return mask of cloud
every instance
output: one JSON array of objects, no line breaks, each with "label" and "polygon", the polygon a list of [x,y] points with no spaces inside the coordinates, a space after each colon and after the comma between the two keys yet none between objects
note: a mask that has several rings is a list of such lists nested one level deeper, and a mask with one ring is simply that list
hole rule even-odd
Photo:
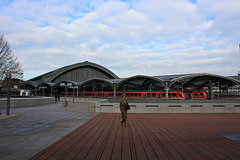
[{"label": "cloud", "polygon": [[[185,0],[138,0],[127,1],[89,0],[85,1],[71,0],[67,1],[63,0],[42,0],[44,1],[17,0],[7,1],[1,2],[0,13],[0,31],[5,34],[12,47],[15,54],[22,64],[25,74],[25,79],[31,78],[41,73],[45,73],[63,66],[85,61],[92,61],[108,68],[121,77],[126,77],[138,74],[153,75],[172,74],[205,72],[223,75],[236,75],[240,67],[238,60],[240,57],[238,47],[240,34],[238,31],[240,27],[240,12],[238,8],[240,2],[233,0],[212,1],[202,0],[195,1]],[[35,75],[30,72],[36,73]]]}]

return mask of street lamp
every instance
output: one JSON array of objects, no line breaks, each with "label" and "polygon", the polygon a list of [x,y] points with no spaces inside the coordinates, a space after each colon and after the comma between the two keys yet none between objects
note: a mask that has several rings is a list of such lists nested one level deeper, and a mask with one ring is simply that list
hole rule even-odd
[{"label": "street lamp", "polygon": [[70,85],[70,87],[73,91],[73,95],[72,93],[73,97],[73,104],[74,102],[75,92],[74,92],[76,87],[77,91],[77,98],[78,96],[78,86],[74,86]]},{"label": "street lamp", "polygon": [[77,98],[79,94],[78,92],[80,92],[78,90],[78,86],[75,86],[77,90]]},{"label": "street lamp", "polygon": [[10,104],[11,90],[11,72],[9,72],[7,73],[8,77],[8,91],[7,102],[6,115],[9,116],[10,114]]},{"label": "street lamp", "polygon": [[[6,71],[8,79],[8,91],[7,100],[6,115],[9,116],[10,114],[10,104],[11,90],[11,82],[12,74],[17,74],[21,75],[24,73],[19,73],[15,71],[10,71],[10,69],[7,69]],[[3,73],[1,70],[1,75]]]},{"label": "street lamp", "polygon": [[74,104],[74,87],[76,86],[70,86],[70,87],[72,90],[73,102]]},{"label": "street lamp", "polygon": [[151,85],[150,83],[150,93],[151,91],[152,83]]},{"label": "street lamp", "polygon": [[60,86],[63,86],[65,89],[65,102],[64,106],[65,108],[68,104],[67,103],[66,97],[67,91],[67,87],[73,86],[72,85],[72,83],[60,83]]}]

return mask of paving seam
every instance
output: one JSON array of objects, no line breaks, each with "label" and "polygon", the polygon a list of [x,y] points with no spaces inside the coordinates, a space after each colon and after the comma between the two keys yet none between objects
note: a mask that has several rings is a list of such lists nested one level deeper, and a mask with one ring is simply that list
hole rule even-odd
[{"label": "paving seam", "polygon": [[108,131],[105,136],[104,140],[100,148],[99,149],[97,154],[95,158],[93,159],[97,160],[101,159],[102,155],[103,155],[104,151],[105,150],[110,138],[112,132],[115,125],[117,125],[116,122],[117,124],[116,116],[114,114],[110,114],[112,115],[111,121],[110,119],[111,123],[110,124],[108,123],[110,126]]},{"label": "paving seam", "polygon": [[[60,158],[64,158],[62,157],[67,154],[72,150],[69,148],[74,148],[79,140],[80,139],[82,139],[86,134],[87,136],[87,129],[91,128],[91,125],[93,129],[94,126],[95,118],[94,116],[93,123],[93,124],[90,123],[89,127],[88,125],[89,123],[83,126],[79,126],[83,129],[81,130],[79,130],[79,127],[68,134],[61,140],[63,141],[59,141],[59,143],[55,145],[56,149],[58,145],[58,149],[53,153],[53,158],[54,157],[54,153],[55,154],[60,152],[61,155],[59,155]],[[71,143],[75,138],[78,140],[73,142],[75,143]],[[97,120],[100,117],[96,117]],[[62,143],[65,145],[60,145]],[[79,137],[77,136],[82,135]]]},{"label": "paving seam", "polygon": [[[136,122],[137,118],[137,115],[133,115],[132,113],[133,119],[132,117],[132,122],[130,122],[133,126],[134,127],[134,131],[138,136],[138,140],[139,140],[141,144],[141,148],[142,148],[144,152],[144,157],[145,155],[146,159],[150,159],[149,158],[147,154],[147,148],[146,150],[147,145],[145,144],[143,144],[143,139],[142,139],[140,134],[142,133],[143,134],[140,130],[140,128],[137,128],[137,122],[136,124],[137,120]],[[140,146],[136,146],[136,149],[139,150],[141,150],[137,148]],[[137,154],[137,158],[140,159],[141,157],[140,158]],[[137,138],[135,137],[136,142],[137,142]]]},{"label": "paving seam", "polygon": [[[151,129],[155,130],[156,129],[153,125],[151,120],[150,122],[149,116],[150,118],[149,114],[140,114],[141,119],[145,119],[146,124],[152,124],[150,125],[145,125],[146,129],[146,133],[151,136],[147,136],[150,138],[152,137],[153,140],[156,144],[158,148],[159,149],[155,148],[152,149],[154,149],[156,154],[159,159],[174,159],[167,148],[163,145],[159,139],[157,139],[156,135],[153,134],[151,130]],[[163,154],[158,155],[160,152],[159,151],[163,152],[161,153]],[[151,116],[153,115],[152,113]]]},{"label": "paving seam", "polygon": [[[111,158],[110,158],[111,160],[114,159],[122,159],[122,137],[123,135],[121,134],[122,128],[120,125],[117,125],[116,135],[114,139],[114,142],[112,150]],[[120,113],[119,116],[120,118]],[[119,121],[120,123],[120,120]]]},{"label": "paving seam", "polygon": [[123,137],[124,139],[123,132],[123,127],[122,129],[121,132],[122,130],[121,135],[122,135],[121,138],[121,160],[123,160]]},{"label": "paving seam", "polygon": [[[133,160],[137,160],[138,158],[137,157],[136,148],[133,136],[133,135],[131,127],[132,127],[131,124],[129,128],[128,126],[129,141],[130,145],[131,159]],[[130,119],[131,121],[131,118]]]},{"label": "paving seam", "polygon": [[[216,151],[212,149],[215,148],[215,145],[210,143],[210,146],[213,145],[211,146],[213,147],[209,147],[209,143],[208,142],[203,144],[202,143],[197,143],[195,142],[196,145],[200,145],[201,147],[199,148],[203,149],[205,148],[205,151],[203,150],[196,149],[198,150],[202,152],[203,152],[203,154],[209,153],[209,149],[210,150],[212,151],[210,153],[212,154],[205,155],[204,158],[207,158],[209,155],[212,156],[214,155],[218,157],[219,158],[224,158],[221,156],[219,156],[223,154],[221,152],[217,152],[220,154],[216,154]],[[195,128],[191,130],[193,134],[195,131],[195,133],[199,133],[199,130],[206,130],[203,128],[199,128],[198,130]],[[176,131],[180,133],[180,134],[185,132],[187,131],[183,130],[181,129],[183,128],[180,128]],[[200,135],[204,137],[209,137],[208,134],[206,136],[205,132]],[[177,124],[177,120],[176,122],[176,126],[180,126],[183,124]],[[191,134],[187,136],[191,137],[190,136],[196,137],[195,136]],[[211,157],[215,159],[217,157]],[[193,146],[196,146],[194,145],[192,146],[195,148],[197,148]],[[212,135],[215,137],[215,134]],[[225,159],[227,158],[229,157],[225,157]],[[211,132],[210,134],[212,134]],[[198,139],[200,139],[199,137]],[[199,140],[197,141],[199,142]],[[207,157],[205,157],[206,155]],[[198,148],[200,147],[197,147]]]},{"label": "paving seam", "polygon": [[[129,122],[131,123],[133,127],[132,132],[135,133],[135,136],[133,137],[135,141],[135,145],[134,143],[136,150],[136,155],[137,159],[148,159],[147,154],[142,141],[140,137],[138,130],[137,132],[136,123],[136,114],[133,114],[131,115],[132,119],[131,118],[129,119],[133,121]],[[141,144],[137,145],[136,144],[137,142]],[[144,157],[142,156],[143,154],[144,152]]]},{"label": "paving seam", "polygon": [[99,117],[96,117],[96,121],[94,118],[93,121],[93,122],[88,125],[89,123],[85,124],[87,125],[81,126],[80,126],[74,130],[75,131],[66,135],[68,137],[63,141],[67,141],[64,143],[67,145],[62,145],[65,147],[58,148],[60,149],[55,152],[59,152],[63,154],[59,155],[59,158],[63,158],[69,154],[69,152],[71,152],[77,145],[79,140],[84,139],[84,138],[87,134],[88,133],[87,130],[88,129],[94,128],[94,125]]},{"label": "paving seam", "polygon": [[[129,124],[128,127],[122,127],[122,132],[123,136],[122,143],[122,148],[123,152],[122,159],[124,160],[129,159],[130,156],[131,158],[131,150],[129,142],[129,137],[128,130]],[[129,116],[128,117],[129,119]]]},{"label": "paving seam", "polygon": [[[111,123],[103,123],[106,125],[101,125],[102,129],[102,130],[98,135],[100,136],[98,136],[87,154],[83,159],[98,159],[99,155],[101,155],[104,150],[105,147],[108,140],[108,139],[113,127],[113,124]],[[112,119],[113,119],[113,114],[104,114],[103,112],[103,114],[108,120],[108,121]]]},{"label": "paving seam", "polygon": [[[146,124],[143,126],[141,123],[141,125],[138,123],[136,123],[136,125],[137,127],[135,128],[139,128],[143,136],[142,138],[145,138],[147,140],[148,144],[153,152],[155,154],[148,154],[150,153],[149,149],[148,151],[146,150],[147,155],[148,159],[159,159],[155,150],[153,146],[153,145],[150,140],[152,137],[149,137],[145,128]],[[142,118],[138,118],[143,116],[141,115],[143,114],[138,114],[137,117],[137,119],[142,120]],[[154,157],[149,157],[149,156],[153,156]],[[145,144],[142,145],[145,146]]]},{"label": "paving seam", "polygon": [[[182,146],[182,145],[179,144],[175,139],[175,137],[172,137],[171,134],[173,131],[168,129],[169,127],[170,126],[166,123],[163,123],[166,121],[163,119],[161,119],[157,116],[159,115],[153,115],[158,118],[154,119],[152,119],[152,122],[155,127],[158,128],[156,131],[158,134],[155,134],[156,137],[158,137],[158,141],[161,143],[162,143],[163,147],[167,147],[160,141],[161,137],[159,136],[162,135],[162,136],[171,146],[172,147],[176,150],[176,153],[177,151],[180,156],[181,154],[181,157],[185,159],[189,158],[193,158],[194,157],[188,152],[187,151],[189,150],[181,150],[184,152],[182,153],[178,151],[175,147],[177,146],[172,145],[172,143],[167,139],[171,139],[175,144]],[[191,155],[191,157],[187,157],[183,156],[183,153],[185,152],[186,152],[190,155]],[[159,118],[161,122],[161,126],[163,126],[165,127],[159,128]],[[179,134],[176,135],[180,138]],[[169,151],[168,152],[171,156],[171,153]],[[176,128],[174,127],[172,126],[172,128]],[[150,120],[152,116],[153,117],[152,115],[150,118]],[[182,148],[181,146],[180,149]],[[163,133],[165,134],[162,134]]]},{"label": "paving seam", "polygon": [[[24,136],[26,140],[28,137],[27,136],[29,132],[30,131],[33,129],[30,129],[35,126],[39,124],[34,124],[36,125],[30,125],[30,127],[32,127],[28,129],[25,129],[24,131],[17,133],[19,134],[14,135],[15,138],[16,136],[15,144],[16,143],[18,143],[22,141],[23,140],[16,137],[18,136],[20,136],[24,138]],[[28,118],[26,118],[24,119],[22,120],[24,121],[20,121],[21,125],[28,124],[29,122],[29,120]],[[7,146],[13,142],[8,142],[10,143],[5,145],[6,146]],[[12,129],[12,131],[14,131],[17,129]],[[9,133],[11,133],[11,129],[10,131],[8,130]],[[54,118],[56,117],[52,118],[50,119],[56,119]],[[47,124],[50,125],[52,124]],[[26,119],[27,119],[28,119],[27,121]],[[38,122],[37,120],[36,122]]]},{"label": "paving seam", "polygon": [[[92,119],[93,123],[89,125],[88,126],[88,122],[86,125],[82,126],[81,126],[77,128],[72,132],[71,132],[64,137],[64,139],[58,144],[55,147],[58,145],[58,149],[56,150],[52,156],[53,158],[56,157],[56,155],[57,153],[57,158],[58,157],[62,159],[70,153],[77,145],[78,141],[79,141],[84,138],[87,134],[87,129],[95,127],[93,126],[95,122],[95,118],[97,119],[100,117],[95,117]],[[60,144],[63,143],[64,141],[64,145],[61,146]],[[83,129],[78,129],[81,128]],[[79,136],[80,135],[82,136]]]},{"label": "paving seam", "polygon": [[[119,114],[109,113],[100,113],[72,131],[37,154],[31,159],[71,159],[75,158],[92,159],[129,159],[128,156],[132,159],[140,159],[146,156],[146,159],[164,159],[161,155],[160,151],[166,156],[165,159],[187,159],[193,158],[204,159],[238,159],[240,156],[238,145],[239,143],[225,138],[217,134],[218,131],[229,131],[227,123],[232,123],[234,120],[224,123],[225,126],[218,126],[215,128],[211,128],[211,126],[218,125],[227,118],[218,118],[215,123],[211,123],[209,126],[205,126],[207,119],[212,120],[216,116],[195,114],[181,120],[185,115],[180,115],[176,114],[177,117],[165,115],[161,118],[161,114],[128,114],[128,127],[121,127]],[[237,125],[231,127],[233,131],[240,131],[236,129]],[[195,122],[200,122],[200,125],[194,127]],[[98,121],[105,121],[101,126]],[[195,121],[187,121],[193,117]],[[112,147],[111,151],[105,148],[107,147]],[[219,146],[228,146],[224,148],[219,148]],[[111,154],[109,155],[105,155],[106,152]],[[137,144],[141,144],[143,146],[138,146]],[[184,122],[186,122],[187,127],[187,129]],[[138,157],[141,153],[142,157]],[[119,115],[119,122],[117,119]],[[106,122],[110,120],[110,123]]]},{"label": "paving seam", "polygon": [[100,158],[105,160],[107,159],[111,159],[112,153],[113,155],[114,144],[118,130],[119,125],[118,121],[119,122],[120,117],[119,115],[119,119],[117,115],[119,114],[114,113],[114,119],[113,121],[115,122],[113,126],[111,134],[109,135],[108,142],[107,142],[104,150]]},{"label": "paving seam", "polygon": [[[72,157],[73,155],[73,159],[80,159],[79,157],[81,156],[81,159],[86,156],[87,155],[86,152],[87,152],[90,150],[85,146],[90,144],[93,145],[93,144],[89,143],[94,140],[96,133],[98,133],[102,126],[100,125],[99,124],[100,121],[103,120],[107,119],[107,117],[105,117],[101,114],[99,114],[99,118],[98,122],[96,119],[96,124],[92,127],[94,131],[88,132],[90,131],[86,129],[86,137],[81,136],[83,137],[83,140],[78,143],[80,144],[84,145],[82,146],[77,145],[78,151],[77,155],[75,152],[71,152],[66,156],[68,157]],[[78,128],[81,129],[81,128],[82,127]],[[77,144],[78,142],[79,140],[78,139]],[[68,155],[71,154],[71,156]],[[85,154],[85,156],[83,155]]]},{"label": "paving seam", "polygon": [[[201,136],[205,137],[209,137],[210,138],[211,136],[211,140],[215,140],[215,144],[211,143],[210,141],[206,141],[203,145],[203,143],[199,143],[202,144],[201,147],[206,149],[205,153],[211,152],[210,153],[212,154],[210,154],[211,156],[214,155],[219,158],[222,159],[226,159],[230,158],[227,156],[233,156],[231,155],[225,155],[224,156],[223,151],[227,151],[225,149],[221,151],[220,152],[218,148],[216,151],[215,147],[218,146],[222,146],[224,145],[220,145],[221,144],[222,143],[216,140],[220,138],[220,140],[221,140],[220,136],[215,133],[211,129],[211,131],[207,128],[200,126],[200,127],[195,128],[191,131],[194,133],[195,131],[195,133],[199,133],[199,130],[202,131],[201,134],[202,132]],[[215,114],[211,115],[209,116],[215,116],[213,115]],[[216,145],[216,143],[218,144],[220,144],[218,145]],[[216,157],[211,157],[214,158]],[[232,157],[235,158],[237,157]],[[228,143],[227,145],[229,145]],[[207,134],[208,133],[210,134]]]},{"label": "paving seam", "polygon": [[[234,158],[239,158],[240,156],[239,148],[235,148],[235,147],[238,142],[228,139],[225,139],[225,137],[221,136],[217,133],[219,129],[220,128],[215,128],[213,129],[215,130],[211,131],[212,137],[213,135],[216,140],[215,139],[215,144],[218,146],[228,146],[230,147],[226,147],[223,149],[218,151],[217,155],[223,155],[220,157],[224,158],[222,156],[226,157],[227,158],[231,158],[236,159]],[[226,152],[234,152],[229,155],[227,155],[223,154]],[[210,130],[207,128],[205,129],[204,127],[204,131],[207,132]],[[209,142],[208,141],[209,146],[214,145]],[[225,121],[225,117],[223,120],[223,117],[221,121]],[[227,123],[233,123],[233,121],[229,122]],[[220,148],[218,147],[218,149],[222,149]],[[211,146],[210,148],[212,148]],[[222,132],[222,129],[221,130]],[[231,157],[228,157],[229,156]]]},{"label": "paving seam", "polygon": [[[199,148],[204,149],[204,147],[196,147],[199,146],[199,143],[197,143],[194,141],[189,141],[189,143],[194,152],[194,154],[198,154],[204,159],[208,159],[208,157],[205,153],[209,151],[207,150],[199,150]],[[194,137],[191,133],[190,136],[188,131],[186,134],[186,131],[179,127],[178,126],[180,125],[175,125],[177,124],[174,125],[178,127],[175,127],[179,129],[173,131],[176,133],[179,133],[174,136],[176,136],[181,139],[182,139],[182,142],[184,142],[184,138],[183,140],[181,136],[177,136],[179,135],[183,135],[183,133],[189,137],[193,137],[192,139],[196,139]],[[172,137],[168,134],[166,133],[169,133],[174,132],[170,129],[168,129],[168,127],[167,123],[168,123],[170,122],[166,122],[165,127],[166,125],[165,129],[166,127],[166,132],[165,136],[166,135],[173,139],[175,137]],[[188,145],[188,142],[185,142],[186,145]],[[173,127],[174,126],[170,127],[173,128]],[[199,133],[198,131],[197,133]]]},{"label": "paving seam", "polygon": [[[180,158],[180,159],[184,159],[183,155],[179,152],[179,150],[177,150],[175,146],[172,145],[172,143],[168,141],[168,143],[164,145],[164,144],[161,142],[161,138],[159,137],[159,135],[162,135],[158,132],[158,127],[159,127],[159,117],[157,117],[157,120],[155,120],[155,118],[154,119],[152,118],[154,116],[155,117],[156,115],[154,114],[153,116],[148,116],[149,118],[146,118],[147,121],[149,121],[149,123],[152,123],[152,125],[148,126],[148,130],[149,132],[152,135],[152,137],[154,137],[155,140],[158,144],[164,150],[169,159],[176,159],[176,158],[174,158],[175,154],[174,154],[174,157],[173,154],[169,150],[171,149],[169,147],[171,147],[175,152],[178,153],[178,155],[181,156],[177,158],[178,159]],[[156,132],[158,132],[159,134],[156,134],[152,132],[152,130],[156,130]],[[173,140],[173,142],[175,142],[177,144],[176,141],[174,140],[174,138],[172,140]],[[169,145],[169,147],[166,146],[166,145]],[[165,138],[167,140],[168,138]],[[181,157],[181,158],[180,158]]]},{"label": "paving seam", "polygon": [[[54,150],[56,150],[56,145],[57,146],[61,146],[60,144],[65,141],[67,142],[63,143],[63,145],[69,142],[65,140],[69,139],[70,136],[68,135],[73,135],[77,133],[78,131],[79,133],[79,128],[78,130],[79,126],[78,128],[75,129],[60,139],[43,150],[33,157],[32,158],[32,159],[36,159],[39,158],[48,152],[50,152],[51,149],[55,148]],[[99,117],[97,114],[96,116],[92,118],[88,121],[82,125],[80,127],[83,129],[80,131],[83,131],[90,126],[87,126],[90,124],[91,126],[92,121],[95,122],[95,119],[99,119]],[[94,123],[92,124],[93,126],[94,128]],[[62,147],[60,147],[57,151],[61,148]]]}]

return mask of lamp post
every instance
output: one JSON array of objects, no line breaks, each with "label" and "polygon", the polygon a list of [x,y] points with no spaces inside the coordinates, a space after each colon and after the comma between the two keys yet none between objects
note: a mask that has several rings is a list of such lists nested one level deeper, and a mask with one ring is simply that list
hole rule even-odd
[{"label": "lamp post", "polygon": [[150,83],[150,93],[151,91],[152,83],[151,85]]},{"label": "lamp post", "polygon": [[77,98],[78,96],[78,86],[74,86],[70,85],[70,88],[74,89],[73,90],[73,102],[74,104],[75,92],[74,93],[76,87],[77,91]]},{"label": "lamp post", "polygon": [[78,92],[80,92],[78,90],[78,86],[76,86],[77,92],[77,98],[79,94]]},{"label": "lamp post", "polygon": [[72,83],[67,83],[65,86],[65,91],[66,89],[65,96],[65,101],[66,103],[65,102],[65,107],[68,105],[66,101],[66,98],[67,87],[72,88]]},{"label": "lamp post", "polygon": [[74,90],[75,86],[71,86],[71,87],[73,90],[73,104],[74,102]]},{"label": "lamp post", "polygon": [[64,83],[65,96],[65,102],[64,107],[68,106],[67,105],[66,97],[67,91],[66,85]]},{"label": "lamp post", "polygon": [[11,72],[8,72],[8,92],[7,101],[6,114],[8,117],[10,114],[10,104],[11,90]]},{"label": "lamp post", "polygon": [[67,93],[67,86],[71,86],[73,84],[69,83],[64,84],[66,83],[60,83],[60,86],[63,86],[65,90],[65,101],[64,99],[65,103],[64,101],[64,106],[65,108],[68,104],[67,103],[66,97]]}]

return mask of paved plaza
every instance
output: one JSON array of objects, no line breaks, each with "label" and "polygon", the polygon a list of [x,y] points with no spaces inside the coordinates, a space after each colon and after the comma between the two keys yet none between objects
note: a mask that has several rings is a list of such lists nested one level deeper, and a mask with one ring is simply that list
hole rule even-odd
[{"label": "paved plaza", "polygon": [[64,136],[90,119],[96,115],[95,113],[88,113],[88,103],[69,103],[69,107],[62,107],[62,102],[57,102],[59,103],[53,104],[40,106],[20,108],[11,108],[9,117],[5,116],[5,110],[1,108],[0,125],[0,160],[25,160],[29,159],[36,154],[48,146]]},{"label": "paved plaza", "polygon": [[78,159],[76,160],[85,159],[99,159],[108,160],[147,159],[152,160],[156,159],[165,160],[173,160],[210,159],[214,160],[220,159],[224,160],[229,159],[237,160],[240,159],[240,114],[142,114],[128,114],[128,122],[127,127],[122,127],[120,123],[120,113],[107,113],[93,114],[87,113],[87,104],[81,103],[76,103],[65,108],[61,107],[61,103],[57,104],[35,107],[16,109],[12,110],[13,117],[5,119],[0,119],[0,157],[5,160],[10,159],[37,159],[41,160],[46,159]]},{"label": "paved plaza", "polygon": [[240,160],[240,142],[226,138],[219,134],[236,133],[240,133],[240,114],[129,114],[128,122],[129,120],[128,127],[121,127],[119,119],[119,114],[115,113],[101,113],[86,123],[64,137],[33,157],[32,159],[100,159],[107,160],[120,159],[124,160],[131,159],[153,160],[157,159],[164,160],[171,160],[210,159],[214,160],[219,159],[225,160],[230,159]]}]

